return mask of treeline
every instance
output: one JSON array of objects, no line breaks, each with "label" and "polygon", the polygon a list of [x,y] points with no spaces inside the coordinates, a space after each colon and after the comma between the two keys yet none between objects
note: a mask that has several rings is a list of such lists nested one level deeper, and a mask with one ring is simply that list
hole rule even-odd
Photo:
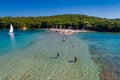
[{"label": "treeline", "polygon": [[120,32],[120,19],[109,19],[101,18],[90,16],[78,14],[65,14],[61,15],[49,16],[31,17],[9,17],[11,16],[5,17],[0,17],[0,29],[9,29],[10,24],[12,24],[13,25],[15,29],[34,29],[49,28],[57,28],[55,27],[67,28],[72,27],[74,29],[82,29],[93,30],[97,31],[110,32]]}]

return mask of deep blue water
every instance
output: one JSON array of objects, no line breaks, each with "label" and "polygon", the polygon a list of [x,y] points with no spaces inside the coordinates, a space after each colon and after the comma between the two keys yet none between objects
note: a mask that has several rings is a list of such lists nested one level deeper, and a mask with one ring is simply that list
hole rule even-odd
[{"label": "deep blue water", "polygon": [[93,32],[89,33],[80,33],[78,34],[79,38],[83,39],[84,40],[90,45],[92,45],[102,49],[106,49],[104,50],[111,54],[118,54],[119,56],[120,48],[120,34],[114,33],[108,33],[96,32]]},{"label": "deep blue water", "polygon": [[78,33],[77,36],[78,37],[81,39],[83,39],[89,46],[89,51],[92,56],[93,57],[91,57],[96,64],[101,68],[101,72],[100,77],[101,75],[101,80],[120,80],[120,34],[118,33],[108,33],[96,32],[93,32],[89,33]]}]

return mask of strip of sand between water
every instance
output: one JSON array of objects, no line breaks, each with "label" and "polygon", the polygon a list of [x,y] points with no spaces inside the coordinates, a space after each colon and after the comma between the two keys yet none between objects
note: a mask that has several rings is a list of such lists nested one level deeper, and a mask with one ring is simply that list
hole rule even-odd
[{"label": "strip of sand between water", "polygon": [[81,32],[91,32],[88,30],[78,30],[66,29],[59,29],[49,28],[51,29],[47,29],[49,30],[57,32],[63,34],[71,34]]}]

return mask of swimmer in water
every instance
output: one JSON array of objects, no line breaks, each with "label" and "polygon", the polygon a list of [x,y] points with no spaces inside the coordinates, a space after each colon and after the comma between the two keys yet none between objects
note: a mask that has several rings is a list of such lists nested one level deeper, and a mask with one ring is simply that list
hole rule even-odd
[{"label": "swimmer in water", "polygon": [[63,39],[63,42],[65,42],[65,39]]},{"label": "swimmer in water", "polygon": [[74,48],[74,45],[72,45],[72,48]]}]

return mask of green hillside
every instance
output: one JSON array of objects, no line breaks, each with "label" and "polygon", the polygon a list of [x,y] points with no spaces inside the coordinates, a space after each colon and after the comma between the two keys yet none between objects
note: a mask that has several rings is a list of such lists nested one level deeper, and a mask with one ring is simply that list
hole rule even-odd
[{"label": "green hillside", "polygon": [[73,27],[73,29],[83,29],[83,28],[88,30],[92,30],[106,32],[120,32],[120,19],[109,19],[96,17],[84,15],[78,14],[63,14],[63,15],[47,16],[31,17],[9,17],[11,16],[5,17],[0,17],[0,29],[8,29],[10,24],[12,24],[13,25],[15,29],[21,29],[25,28],[30,29],[36,29],[47,28],[51,28],[57,26],[59,27],[60,26],[63,28]]}]

